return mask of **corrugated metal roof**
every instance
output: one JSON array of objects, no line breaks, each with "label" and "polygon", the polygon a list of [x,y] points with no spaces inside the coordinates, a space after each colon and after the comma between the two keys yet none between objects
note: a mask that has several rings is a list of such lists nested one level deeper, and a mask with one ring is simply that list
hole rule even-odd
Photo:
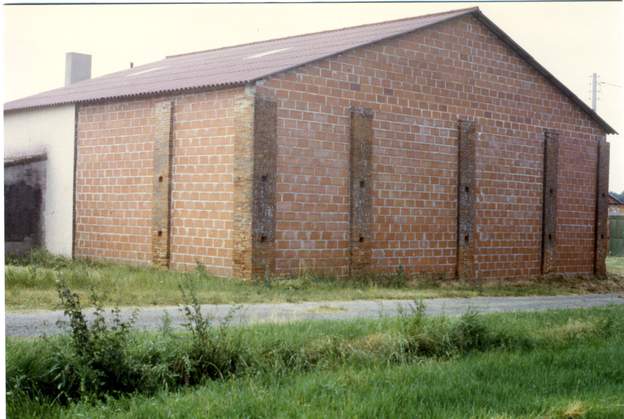
[{"label": "corrugated metal roof", "polygon": [[69,103],[182,90],[203,87],[214,87],[240,84],[248,82],[357,47],[404,33],[454,17],[468,13],[475,9],[465,9],[450,12],[375,24],[235,46],[169,57],[163,60],[80,82],[64,87],[10,102],[5,105],[5,110]]},{"label": "corrugated metal roof", "polygon": [[558,86],[606,129],[610,133],[616,132],[594,112],[511,40],[475,7],[416,17],[284,38],[173,56],[163,60],[76,83],[68,86],[5,103],[5,111],[62,104],[174,92],[207,87],[222,87],[244,84],[250,82],[359,47],[407,33],[464,15],[473,14],[494,30],[499,30],[499,36],[526,57],[529,62]]}]

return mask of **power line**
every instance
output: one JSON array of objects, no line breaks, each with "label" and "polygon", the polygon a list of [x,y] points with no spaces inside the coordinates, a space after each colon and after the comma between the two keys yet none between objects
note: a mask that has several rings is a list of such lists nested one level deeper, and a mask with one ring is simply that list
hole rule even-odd
[{"label": "power line", "polygon": [[590,96],[591,106],[592,110],[597,111],[597,103],[600,99],[599,98],[599,94],[602,93],[600,86],[607,86],[619,88],[623,86],[612,83],[602,81],[598,81],[599,77],[598,73],[594,73],[590,76],[591,80]]},{"label": "power line", "polygon": [[599,82],[599,84],[604,85],[612,86],[613,87],[622,88],[622,86],[620,85],[615,84],[606,82]]}]

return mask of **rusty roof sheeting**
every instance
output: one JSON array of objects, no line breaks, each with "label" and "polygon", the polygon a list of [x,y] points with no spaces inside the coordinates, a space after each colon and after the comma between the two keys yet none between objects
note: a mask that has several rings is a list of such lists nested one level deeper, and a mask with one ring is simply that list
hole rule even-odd
[{"label": "rusty roof sheeting", "polygon": [[291,37],[168,57],[163,60],[83,81],[70,85],[6,103],[5,110],[9,110],[122,97],[178,91],[202,87],[217,87],[243,84],[364,45],[408,32],[477,10],[472,8],[436,14]]},{"label": "rusty roof sheeting", "polygon": [[540,65],[524,50],[481,13],[477,7],[428,15],[302,35],[167,57],[166,59],[83,81],[67,86],[5,103],[5,111],[73,103],[78,103],[109,99],[169,93],[201,88],[220,88],[248,83],[356,48],[404,34],[471,13],[485,24],[594,119],[609,133],[616,133],[613,129],[582,101]]}]

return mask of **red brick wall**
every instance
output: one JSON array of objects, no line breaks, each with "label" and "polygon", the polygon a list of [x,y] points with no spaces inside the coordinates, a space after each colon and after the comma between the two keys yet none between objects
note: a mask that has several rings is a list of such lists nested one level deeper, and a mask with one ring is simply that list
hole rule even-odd
[{"label": "red brick wall", "polygon": [[456,258],[457,119],[476,119],[479,138],[477,145],[476,270],[478,277],[523,277],[540,274],[543,129],[559,130],[561,143],[557,264],[561,272],[592,272],[596,169],[596,141],[603,132],[589,117],[473,17],[464,17],[417,32],[359,49],[269,78],[258,86],[257,94],[278,99],[278,128],[276,270],[283,275],[305,270],[326,270],[346,274],[349,261],[349,106],[368,107],[374,111],[373,176],[373,269],[394,270],[401,264],[406,270],[454,275]]},{"label": "red brick wall", "polygon": [[[358,49],[272,77],[257,84],[256,95],[277,100],[277,149],[275,263],[277,274],[294,274],[310,270],[344,274],[349,271],[350,165],[350,107],[370,108],[373,112],[371,268],[388,272],[401,266],[408,271],[454,276],[456,267],[458,118],[476,120],[478,135],[476,147],[476,233],[475,270],[478,278],[534,276],[540,273],[543,160],[543,129],[558,130],[560,145],[556,267],[562,273],[590,273],[593,269],[596,173],[596,141],[604,133],[589,117],[474,18],[467,16],[411,34]],[[171,221],[170,266],[175,269],[192,269],[198,261],[215,274],[229,276],[237,271],[233,259],[235,229],[234,143],[250,125],[254,114],[238,111],[245,96],[243,87],[200,93],[80,106],[77,134],[76,256],[144,264],[151,262],[151,233],[155,102],[173,100],[172,202]],[[242,254],[251,250],[248,232],[244,234]]]},{"label": "red brick wall", "polygon": [[138,100],[136,101],[110,103],[95,105],[80,105],[78,113],[77,136],[75,224],[75,256],[134,263],[147,264],[151,259],[151,226],[152,162],[154,117],[152,100]]},{"label": "red brick wall", "polygon": [[177,98],[174,107],[174,140],[173,145],[172,224],[171,267],[175,269],[191,269],[199,262],[205,265],[209,271],[217,275],[228,276],[232,274],[232,247],[234,124],[236,100],[243,95],[243,88],[236,88],[193,95],[189,95]]},{"label": "red brick wall", "polygon": [[232,174],[235,100],[243,94],[242,87],[202,93],[80,106],[77,133],[76,256],[143,264],[151,261],[151,234],[154,134],[155,125],[154,104],[165,99],[173,101],[172,208],[171,215],[171,267],[175,269],[192,269],[198,261],[204,265],[213,273],[226,276],[232,274],[232,203],[233,183]]}]

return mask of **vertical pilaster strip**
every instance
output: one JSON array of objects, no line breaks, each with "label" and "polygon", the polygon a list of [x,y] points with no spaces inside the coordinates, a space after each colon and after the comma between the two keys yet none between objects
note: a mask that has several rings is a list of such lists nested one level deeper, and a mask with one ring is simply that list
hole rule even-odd
[{"label": "vertical pilaster strip", "polygon": [[594,271],[595,275],[602,276],[606,275],[606,258],[608,250],[608,193],[610,145],[603,136],[598,142],[597,175],[596,204],[595,247],[595,256]]},{"label": "vertical pilaster strip", "polygon": [[171,181],[171,159],[172,137],[172,113],[173,103],[169,101],[155,103],[155,115],[156,123],[155,132],[153,170],[153,187],[152,236],[152,261],[155,266],[169,267],[170,251],[169,243],[170,239],[170,203]]},{"label": "vertical pilaster strip", "polygon": [[476,155],[476,125],[474,121],[459,120],[458,160],[458,188],[457,251],[457,278],[464,280],[472,280],[476,278],[475,261],[475,249],[476,233],[475,217]]},{"label": "vertical pilaster strip", "polygon": [[542,228],[542,264],[541,268],[542,274],[547,274],[556,272],[557,268],[557,214],[558,180],[559,140],[557,132],[550,130],[544,130],[544,137],[543,189]]},{"label": "vertical pilaster strip", "polygon": [[253,236],[252,275],[258,277],[272,274],[275,269],[275,205],[277,137],[277,104],[272,100],[256,97],[254,112],[254,136],[253,140],[254,156],[253,179],[253,201],[252,224]]},{"label": "vertical pilaster strip", "polygon": [[350,186],[351,203],[350,224],[350,274],[354,275],[365,272],[370,264],[372,253],[372,199],[371,195],[372,167],[373,117],[373,110],[360,108],[351,108]]},{"label": "vertical pilaster strip", "polygon": [[233,277],[245,279],[250,279],[252,274],[252,256],[253,252],[252,239],[252,215],[253,193],[254,157],[254,115],[255,91],[252,86],[247,86],[243,94],[237,101],[236,107],[233,169],[233,186],[234,190],[233,203]]}]

